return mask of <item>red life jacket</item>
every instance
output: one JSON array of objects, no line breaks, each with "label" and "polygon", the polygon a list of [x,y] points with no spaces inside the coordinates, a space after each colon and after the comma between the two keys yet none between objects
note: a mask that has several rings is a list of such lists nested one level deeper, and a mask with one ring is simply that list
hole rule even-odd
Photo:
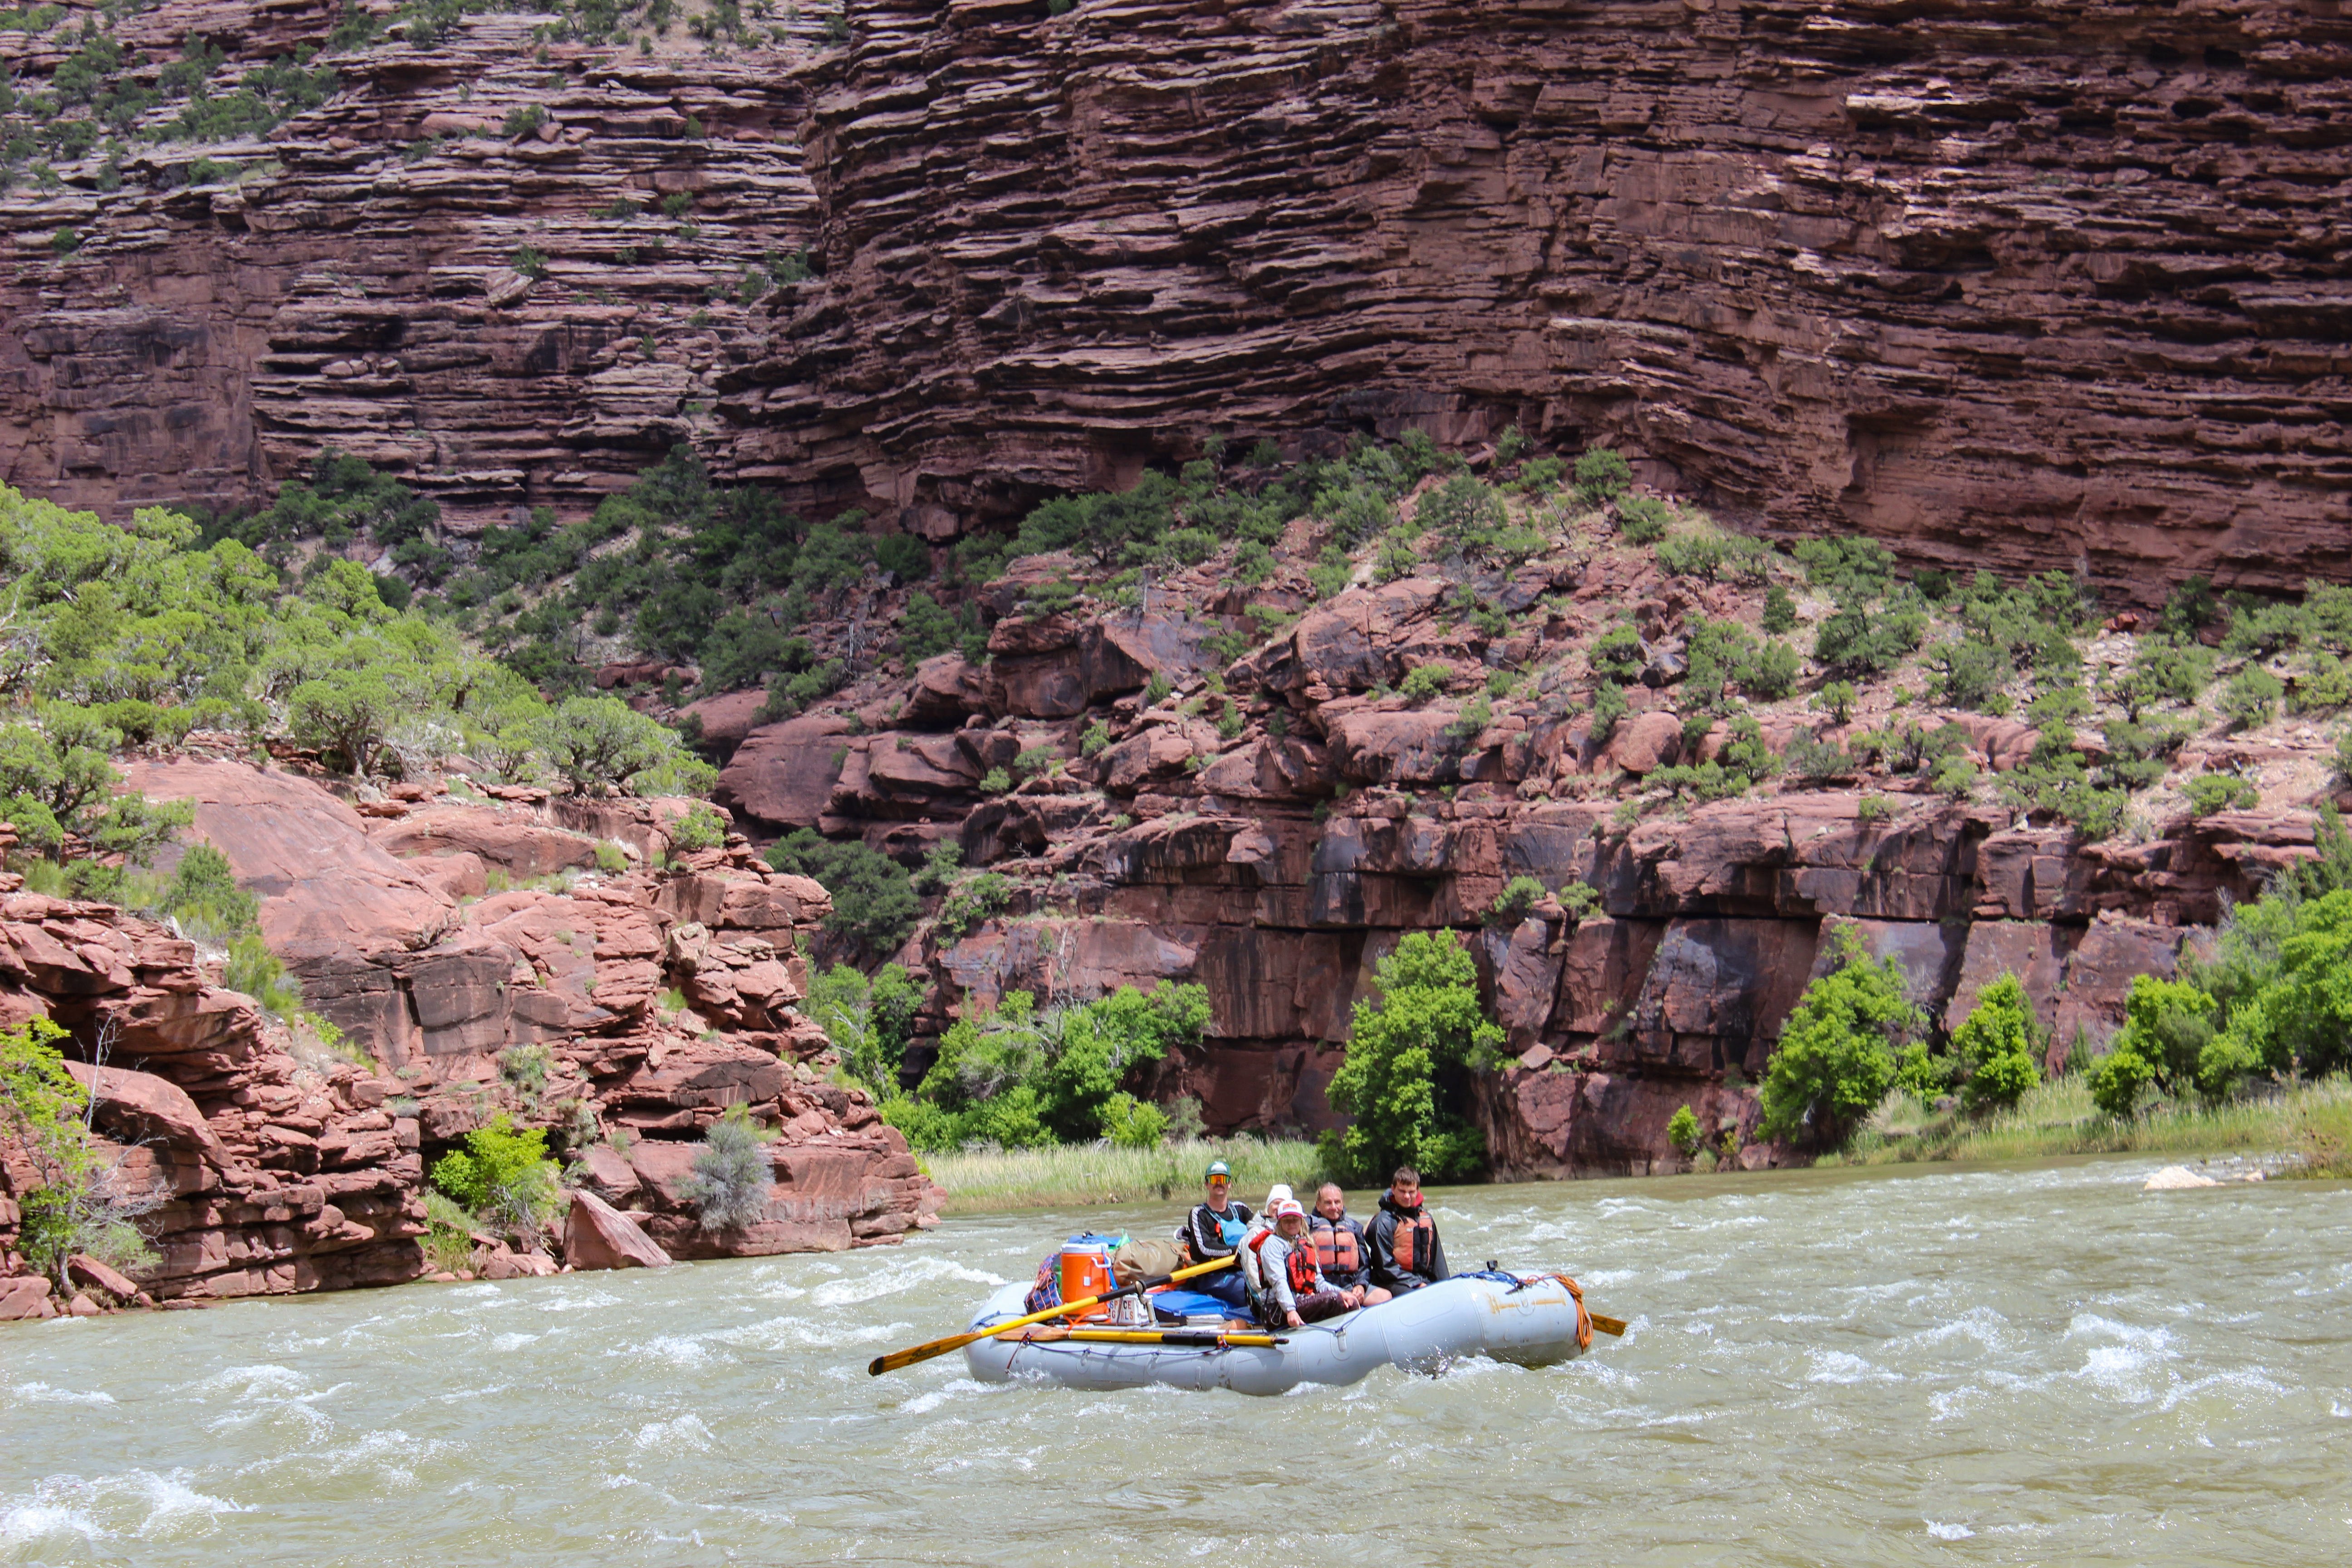
[{"label": "red life jacket", "polygon": [[1417,1210],[1409,1219],[1399,1212],[1391,1237],[1391,1250],[1397,1270],[1402,1273],[1425,1274],[1429,1267],[1435,1229],[1433,1221],[1424,1210]]},{"label": "red life jacket", "polygon": [[[1313,1294],[1317,1287],[1316,1259],[1307,1244],[1309,1238],[1303,1237],[1290,1245],[1286,1258],[1287,1282],[1295,1298]],[[1257,1255],[1260,1274],[1264,1274],[1263,1246],[1277,1233],[1270,1228],[1252,1237],[1246,1245]]]},{"label": "red life jacket", "polygon": [[1351,1278],[1364,1268],[1357,1234],[1347,1226],[1326,1223],[1322,1227],[1313,1229],[1310,1234],[1318,1265],[1326,1275],[1337,1279]]}]

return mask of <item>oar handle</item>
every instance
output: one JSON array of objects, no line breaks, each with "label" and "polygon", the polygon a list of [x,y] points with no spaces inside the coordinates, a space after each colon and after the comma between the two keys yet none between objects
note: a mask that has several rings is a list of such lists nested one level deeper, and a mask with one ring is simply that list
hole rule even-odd
[{"label": "oar handle", "polygon": [[1236,1262],[1235,1255],[1229,1254],[1222,1258],[1178,1270],[1165,1276],[1148,1278],[1104,1294],[1062,1304],[1036,1313],[877,1357],[868,1365],[869,1375],[877,1375],[943,1354],[992,1335],[1081,1310],[1227,1267]]}]

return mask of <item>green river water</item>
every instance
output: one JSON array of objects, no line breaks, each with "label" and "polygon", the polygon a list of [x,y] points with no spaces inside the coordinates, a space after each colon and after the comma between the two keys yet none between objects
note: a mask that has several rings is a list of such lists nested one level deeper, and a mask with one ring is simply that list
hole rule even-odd
[{"label": "green river water", "polygon": [[1535,1372],[1479,1362],[1265,1400],[1151,1390],[1108,1395],[970,1382],[960,1354],[877,1381],[863,1367],[876,1352],[955,1331],[989,1285],[1029,1274],[1052,1237],[1073,1228],[1172,1226],[1174,1206],[955,1219],[904,1247],[505,1283],[405,1288],[0,1330],[0,1563],[162,1564],[1247,1563],[1954,1563],[2300,1564],[2352,1561],[2352,1189],[2299,1183],[2142,1194],[2148,1159],[2035,1168],[1815,1173],[1459,1189],[1435,1195],[1451,1258],[1564,1267],[1632,1331],[1580,1362]]}]

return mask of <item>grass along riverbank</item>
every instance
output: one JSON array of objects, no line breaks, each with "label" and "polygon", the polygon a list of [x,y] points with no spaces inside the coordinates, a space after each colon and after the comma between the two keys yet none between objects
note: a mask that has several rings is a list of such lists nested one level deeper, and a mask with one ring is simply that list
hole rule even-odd
[{"label": "grass along riverbank", "polygon": [[2084,1076],[2073,1074],[2036,1086],[2011,1110],[1974,1121],[1955,1110],[1937,1114],[1911,1094],[1892,1094],[1844,1148],[1816,1162],[1822,1165],[1868,1165],[1929,1161],[2004,1161],[2082,1153],[2137,1152],[2194,1154],[2248,1150],[2300,1152],[2305,1162],[2281,1175],[2352,1176],[2352,1082],[2341,1075],[2219,1105],[2166,1105],[2123,1121],[2105,1116],[2094,1106]]},{"label": "grass along riverbank", "polygon": [[941,1212],[950,1215],[1011,1209],[1073,1206],[1148,1201],[1196,1201],[1206,1166],[1221,1158],[1232,1167],[1235,1194],[1255,1208],[1273,1184],[1285,1182],[1298,1189],[1320,1181],[1323,1168],[1314,1143],[1302,1140],[1244,1139],[1171,1141],[1152,1149],[1129,1149],[1090,1144],[955,1152],[920,1156],[925,1169],[949,1194]]}]

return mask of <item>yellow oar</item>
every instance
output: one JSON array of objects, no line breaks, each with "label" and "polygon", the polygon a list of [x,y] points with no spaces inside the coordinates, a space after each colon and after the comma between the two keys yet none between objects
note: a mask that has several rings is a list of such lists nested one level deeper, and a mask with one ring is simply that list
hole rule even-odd
[{"label": "yellow oar", "polygon": [[1624,1334],[1628,1325],[1624,1321],[1588,1311],[1587,1316],[1594,1329],[1620,1338]]},{"label": "yellow oar", "polygon": [[1164,1276],[1142,1279],[1103,1295],[1068,1302],[1034,1314],[877,1357],[868,1365],[869,1375],[877,1375],[959,1349],[981,1339],[1047,1320],[1083,1310],[1120,1298],[1139,1295],[1147,1290],[1232,1266],[1236,1258],[1232,1254]]}]

